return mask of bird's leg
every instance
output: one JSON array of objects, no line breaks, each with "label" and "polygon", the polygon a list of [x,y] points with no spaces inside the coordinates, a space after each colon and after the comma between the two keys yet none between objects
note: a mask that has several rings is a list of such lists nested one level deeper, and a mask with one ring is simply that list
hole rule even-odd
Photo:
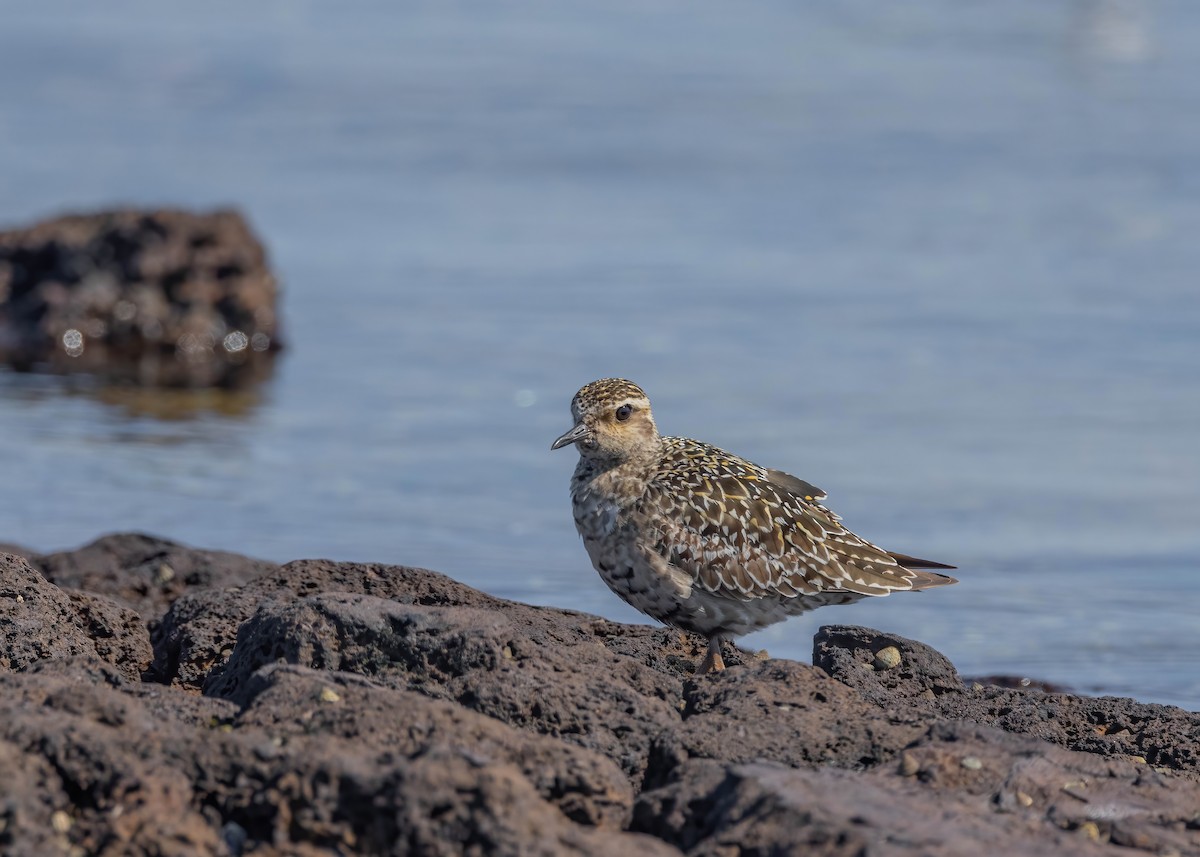
[{"label": "bird's leg", "polygon": [[699,675],[722,671],[726,669],[721,652],[721,638],[719,635],[709,638],[706,655],[697,668],[696,673]]}]

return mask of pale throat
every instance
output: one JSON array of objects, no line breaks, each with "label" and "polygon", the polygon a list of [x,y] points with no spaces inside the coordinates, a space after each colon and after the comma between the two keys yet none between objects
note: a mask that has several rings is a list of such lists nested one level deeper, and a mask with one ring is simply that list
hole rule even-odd
[{"label": "pale throat", "polygon": [[635,451],[633,455],[620,459],[581,456],[572,481],[572,496],[586,506],[592,506],[606,517],[619,514],[637,503],[641,498],[648,483],[656,471],[659,454],[657,442]]}]

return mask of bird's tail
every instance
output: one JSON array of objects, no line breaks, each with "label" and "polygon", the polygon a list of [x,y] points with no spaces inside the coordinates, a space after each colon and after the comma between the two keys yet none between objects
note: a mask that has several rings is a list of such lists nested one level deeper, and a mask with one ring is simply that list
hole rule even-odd
[{"label": "bird's tail", "polygon": [[956,568],[955,566],[915,557],[901,553],[889,552],[889,556],[899,564],[907,568],[914,569],[943,569],[952,570]]},{"label": "bird's tail", "polygon": [[901,553],[889,552],[889,554],[897,563],[913,572],[911,580],[911,590],[920,590],[957,583],[957,579],[947,575],[921,570],[925,569],[954,569],[954,566],[910,556]]}]

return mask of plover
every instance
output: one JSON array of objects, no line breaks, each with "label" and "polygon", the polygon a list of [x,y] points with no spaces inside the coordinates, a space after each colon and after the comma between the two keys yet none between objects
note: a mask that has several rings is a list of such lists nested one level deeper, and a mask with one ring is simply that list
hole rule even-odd
[{"label": "plover", "polygon": [[552,450],[575,444],[580,456],[570,484],[575,523],[594,566],[611,590],[632,606],[662,623],[706,636],[709,646],[697,673],[724,670],[721,640],[740,636],[817,607],[847,603],[900,590],[919,590],[955,583],[954,578],[927,570],[954,567],[881,549],[848,530],[822,502],[827,494],[809,483],[781,471],[765,468],[701,441],[659,435],[647,396],[639,386],[624,379],[603,379],[583,386],[570,403],[575,426],[554,441]]}]

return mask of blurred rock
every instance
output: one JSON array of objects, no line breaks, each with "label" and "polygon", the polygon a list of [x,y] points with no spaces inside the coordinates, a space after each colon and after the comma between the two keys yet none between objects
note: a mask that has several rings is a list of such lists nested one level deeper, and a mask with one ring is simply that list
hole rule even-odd
[{"label": "blurred rock", "polygon": [[[950,660],[919,642],[865,628],[825,626],[815,639],[815,666],[729,653],[730,669],[708,677],[690,674],[702,643],[672,630],[617,624],[581,613],[504,602],[429,570],[371,564],[300,561],[277,567],[137,535],[122,534],[66,554],[32,557],[63,583],[94,586],[138,605],[144,618],[171,604],[154,631],[154,666],[147,673],[143,620],[100,595],[58,589],[15,555],[0,564],[0,778],[0,853],[321,854],[955,855],[968,854],[1200,855],[1200,716],[1171,707],[962,683]],[[166,596],[145,592],[162,560],[191,582]]]},{"label": "blurred rock", "polygon": [[985,676],[972,676],[964,678],[964,683],[968,685],[978,684],[1010,689],[1027,689],[1038,690],[1049,693],[1072,693],[1072,688],[1056,683],[1020,675],[987,675]]},{"label": "blurred rock", "polygon": [[58,373],[91,373],[109,381],[141,386],[247,388],[267,378],[282,342],[279,329],[277,283],[267,266],[265,251],[242,216],[232,209],[203,214],[172,210],[115,210],[93,214],[63,216],[25,228],[0,232],[0,359],[21,371],[42,370]]}]

